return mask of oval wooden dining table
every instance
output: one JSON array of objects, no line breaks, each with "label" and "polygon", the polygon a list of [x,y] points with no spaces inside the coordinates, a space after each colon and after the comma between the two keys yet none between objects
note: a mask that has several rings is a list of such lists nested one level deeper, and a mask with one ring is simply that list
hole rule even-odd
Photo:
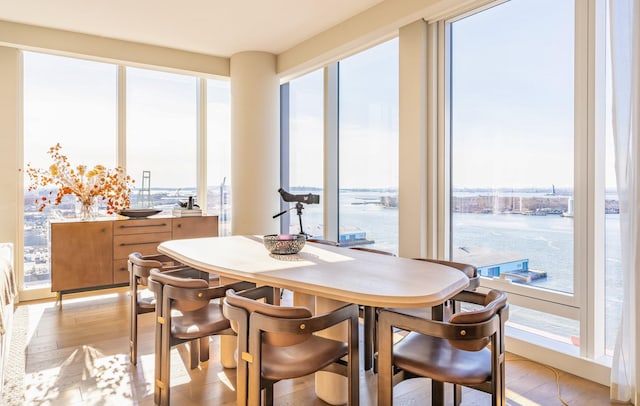
[{"label": "oval wooden dining table", "polygon": [[[264,246],[261,236],[246,235],[165,241],[159,245],[158,251],[194,268],[220,275],[222,282],[241,280],[293,291],[299,298],[293,300],[298,303],[309,302],[309,298],[313,298],[316,314],[332,311],[348,302],[366,306],[402,308],[438,306],[468,286],[468,278],[459,270],[439,264],[307,242],[302,250],[296,254],[286,255],[271,255]],[[316,377],[316,395],[329,404],[345,404],[347,399],[347,382],[345,377],[327,372],[317,372]],[[233,352],[235,348],[232,339],[221,343],[221,356],[223,367],[235,367]],[[324,332],[325,336],[346,341],[346,329],[337,326]]]}]

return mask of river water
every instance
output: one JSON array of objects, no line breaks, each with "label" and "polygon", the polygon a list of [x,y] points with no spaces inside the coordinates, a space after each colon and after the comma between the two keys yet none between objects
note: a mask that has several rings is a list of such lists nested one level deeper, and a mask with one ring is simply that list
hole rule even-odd
[{"label": "river water", "polygon": [[[532,281],[531,285],[567,293],[574,293],[574,218],[557,215],[536,216],[532,215],[509,214],[454,213],[452,220],[452,244],[454,255],[458,247],[489,249],[496,252],[508,252],[529,261],[529,269],[545,271],[548,277]],[[354,192],[341,194],[340,223],[347,230],[360,229],[365,231],[368,239],[375,242],[368,247],[397,252],[398,229],[397,208],[386,208],[378,204],[381,192]],[[622,298],[622,280],[620,256],[619,214],[605,214],[605,277],[607,349],[612,349],[615,337],[614,333],[618,323]],[[547,322],[554,333],[564,337],[579,335],[579,325],[575,322],[566,323],[566,319],[558,319],[524,309],[521,313],[514,307],[511,319],[534,326],[541,321]],[[308,204],[303,212],[303,225],[309,230],[322,223],[322,212],[319,206]],[[292,232],[298,232],[297,219],[294,210],[292,220]]]}]

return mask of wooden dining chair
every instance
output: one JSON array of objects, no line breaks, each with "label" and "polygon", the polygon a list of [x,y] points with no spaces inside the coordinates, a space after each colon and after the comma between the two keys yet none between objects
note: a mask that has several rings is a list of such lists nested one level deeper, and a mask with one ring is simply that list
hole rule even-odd
[{"label": "wooden dining chair", "polygon": [[161,272],[157,269],[152,269],[149,278],[149,287],[155,294],[157,303],[156,310],[155,371],[155,382],[154,399],[156,404],[168,405],[170,401],[170,351],[172,347],[186,342],[190,343],[190,361],[192,370],[201,361],[209,360],[209,337],[215,335],[234,335],[229,322],[222,314],[222,306],[219,299],[223,298],[227,289],[245,290],[256,286],[252,283],[240,282],[219,286],[210,287],[208,278],[187,278],[174,275],[169,272]]},{"label": "wooden dining chair", "polygon": [[[262,403],[262,393],[264,388],[264,404],[273,405],[273,385],[278,381],[305,376],[318,371],[326,371],[340,374],[348,378],[348,404],[357,405],[359,401],[358,310],[357,305],[346,305],[334,311],[314,317],[307,308],[299,306],[273,306],[273,288],[266,286],[241,292],[227,291],[223,306],[224,315],[231,320],[232,327],[238,335],[237,406],[258,405]],[[343,322],[348,322],[348,343],[341,342],[313,334]],[[342,359],[346,356],[346,362]]]},{"label": "wooden dining chair", "polygon": [[[391,309],[396,312],[424,318],[431,318],[435,320],[447,320],[451,315],[460,310],[460,305],[453,299],[445,301],[442,305],[434,307],[427,307]],[[473,292],[480,286],[480,278],[475,266],[468,264],[451,261],[423,258],[414,258],[414,260],[440,264],[457,269],[465,274],[469,280],[469,284],[463,291]],[[378,309],[375,309],[371,317],[375,317],[375,322],[371,323],[373,331],[369,331],[372,342],[373,364],[373,371],[377,374],[377,359],[375,355],[378,349],[376,328],[377,330],[377,325]],[[368,332],[365,328],[365,340]]]},{"label": "wooden dining chair", "polygon": [[147,287],[151,269],[157,269],[162,272],[177,272],[186,277],[201,277],[204,273],[181,264],[169,257],[161,254],[151,255],[143,255],[138,252],[132,252],[128,257],[129,284],[130,294],[130,336],[129,340],[130,352],[130,361],[132,365],[137,365],[138,333],[138,316],[147,313],[154,312],[156,305],[156,298],[152,293],[143,288]]},{"label": "wooden dining chair", "polygon": [[[393,404],[393,386],[398,378],[424,377],[431,378],[433,386],[432,395],[433,404],[442,404],[444,400],[444,393],[437,384],[446,382],[454,384],[454,404],[458,406],[461,400],[458,385],[474,388],[491,394],[492,400],[491,404],[495,406],[505,405],[505,362],[504,329],[505,323],[508,318],[508,306],[506,294],[498,290],[491,290],[486,294],[475,292],[462,292],[455,296],[455,300],[476,305],[474,309],[453,314],[448,321],[439,321],[408,315],[385,309],[381,309],[378,316],[378,405],[390,406]],[[410,332],[394,346],[393,339],[393,331],[395,327]],[[402,375],[394,374],[394,371],[402,371]]]}]

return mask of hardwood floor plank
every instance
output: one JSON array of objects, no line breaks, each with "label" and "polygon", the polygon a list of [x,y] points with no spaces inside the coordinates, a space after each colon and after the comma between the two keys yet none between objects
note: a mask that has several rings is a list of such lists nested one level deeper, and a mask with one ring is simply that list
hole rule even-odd
[{"label": "hardwood floor plank", "polygon": [[[126,291],[82,298],[66,298],[61,309],[51,302],[23,305],[29,308],[29,341],[26,347],[26,365],[25,392],[27,404],[58,405],[153,405],[154,363],[154,314],[143,314],[139,319],[139,356],[137,368],[130,364],[128,353],[129,319],[129,299]],[[219,362],[219,339],[213,338],[210,342],[210,360],[194,370],[188,369],[188,351],[183,345],[171,350],[171,395],[173,404],[183,406],[207,404],[235,405],[235,370],[222,368]],[[509,405],[561,405],[557,392],[556,375],[553,369],[508,353],[506,372]],[[559,371],[561,396],[569,405],[609,405],[608,388]],[[275,405],[327,405],[315,397],[314,380],[311,376],[277,383],[275,387]],[[396,404],[429,404],[430,386],[428,379],[415,379],[400,383],[394,390]],[[360,391],[361,405],[369,406],[377,403],[377,376],[369,371],[360,373]],[[463,389],[463,405],[483,405],[489,403],[489,395],[468,389]],[[447,387],[447,400],[452,400],[451,390]]]}]

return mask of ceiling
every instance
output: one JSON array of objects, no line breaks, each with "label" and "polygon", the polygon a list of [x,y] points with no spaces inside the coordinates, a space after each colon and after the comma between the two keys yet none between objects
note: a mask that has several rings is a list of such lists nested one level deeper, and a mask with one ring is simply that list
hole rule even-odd
[{"label": "ceiling", "polygon": [[185,0],[179,1],[151,0],[0,0],[0,20],[15,22],[161,46],[226,57],[242,51],[262,51],[278,54],[311,37],[383,1],[379,0]]}]

